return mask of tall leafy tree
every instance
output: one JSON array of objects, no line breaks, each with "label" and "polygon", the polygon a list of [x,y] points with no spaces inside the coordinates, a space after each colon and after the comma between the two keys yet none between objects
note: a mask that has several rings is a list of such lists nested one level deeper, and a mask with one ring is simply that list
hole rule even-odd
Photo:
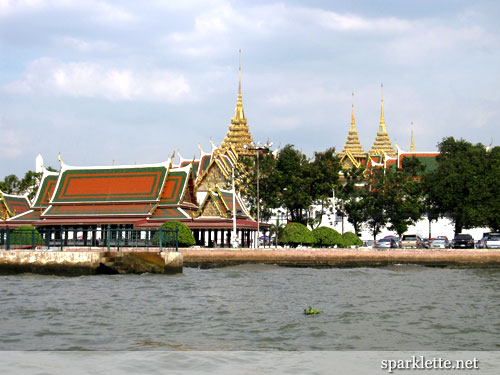
[{"label": "tall leafy tree", "polygon": [[278,207],[286,207],[290,215],[291,221],[305,224],[307,220],[306,214],[307,210],[313,203],[313,198],[310,193],[311,187],[314,181],[307,169],[308,161],[307,157],[301,152],[293,147],[293,145],[286,145],[280,152],[276,164],[276,169],[271,180],[279,189],[277,197]]},{"label": "tall leafy tree", "polygon": [[19,189],[20,193],[27,193],[30,200],[33,199],[36,193],[41,177],[42,173],[37,173],[33,171],[28,171],[20,182],[19,185]]},{"label": "tall leafy tree", "polygon": [[480,144],[474,145],[462,139],[456,140],[452,137],[447,137],[438,145],[440,154],[437,158],[437,169],[425,175],[425,182],[429,205],[433,207],[436,213],[442,217],[447,217],[453,221],[456,235],[465,229],[487,225],[486,216],[483,211],[483,206],[488,193],[485,177],[487,162],[487,154],[484,145]]},{"label": "tall leafy tree", "polygon": [[388,203],[388,183],[384,168],[377,168],[371,171],[371,177],[368,183],[368,190],[366,194],[364,207],[366,218],[366,223],[370,230],[375,241],[377,236],[386,225],[388,221],[387,209]]},{"label": "tall leafy tree", "polygon": [[348,222],[353,225],[356,235],[359,237],[364,224],[368,219],[366,208],[367,201],[366,200],[369,189],[366,183],[365,172],[365,168],[354,168],[343,171],[344,178],[343,185],[341,185],[337,191],[337,196],[340,201],[340,207],[338,208],[338,212],[347,217]]},{"label": "tall leafy tree", "polygon": [[409,226],[415,224],[422,216],[424,212],[424,192],[422,183],[420,177],[425,170],[425,166],[416,158],[408,158],[404,157],[402,163],[402,168],[398,169],[394,168],[387,169],[385,173],[385,195],[386,211],[388,222],[388,228],[396,233],[400,236],[407,231]]},{"label": "tall leafy tree", "polygon": [[484,176],[486,191],[486,196],[483,202],[483,211],[485,214],[487,224],[491,231],[500,232],[500,199],[498,198],[500,195],[500,147],[496,146],[488,154],[488,160]]},{"label": "tall leafy tree", "polygon": [[[257,217],[257,196],[259,196],[260,206],[260,219],[266,221],[271,217],[272,209],[278,206],[278,200],[277,198],[279,186],[275,184],[276,177],[274,175],[276,172],[276,160],[273,154],[268,150],[259,151],[258,161],[257,156],[242,158],[240,170],[237,171],[237,178],[235,182],[239,190],[243,192],[249,206],[250,211],[253,216]],[[259,191],[257,194],[257,178],[259,181]]]},{"label": "tall leafy tree", "polygon": [[309,193],[313,199],[314,206],[320,207],[315,212],[315,217],[309,216],[309,224],[313,227],[318,227],[321,223],[324,215],[329,208],[330,210],[332,205],[331,198],[332,198],[334,189],[338,186],[339,180],[339,173],[341,170],[341,166],[338,158],[335,154],[335,148],[330,148],[323,152],[315,152],[313,161],[308,163],[306,167],[306,173],[313,182],[309,185],[310,191]]},{"label": "tall leafy tree", "polygon": [[20,182],[17,176],[13,174],[6,176],[4,180],[0,182],[0,189],[3,193],[10,194],[18,194],[19,192]]}]

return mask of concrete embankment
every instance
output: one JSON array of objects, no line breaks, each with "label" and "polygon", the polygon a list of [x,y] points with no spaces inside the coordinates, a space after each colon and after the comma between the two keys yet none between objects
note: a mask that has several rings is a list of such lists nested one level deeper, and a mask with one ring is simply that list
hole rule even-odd
[{"label": "concrete embankment", "polygon": [[500,267],[500,251],[489,250],[396,250],[386,251],[359,249],[280,249],[276,250],[270,249],[180,249],[184,256],[184,266],[189,267],[211,268],[253,263],[258,264],[274,264],[282,266],[299,267],[375,267],[399,264],[414,264],[426,266],[459,268],[472,267]]},{"label": "concrete embankment", "polygon": [[71,276],[103,274],[154,273],[181,273],[183,266],[183,253],[171,252],[107,252],[85,251],[47,251],[15,250],[13,251],[0,251],[0,274],[32,273]]}]

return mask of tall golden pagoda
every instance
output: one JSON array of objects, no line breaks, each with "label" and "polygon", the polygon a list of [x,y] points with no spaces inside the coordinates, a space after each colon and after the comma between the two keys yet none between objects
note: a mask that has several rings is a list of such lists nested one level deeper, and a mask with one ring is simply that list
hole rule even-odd
[{"label": "tall golden pagoda", "polygon": [[357,131],[356,129],[354,113],[354,93],[352,93],[353,98],[352,103],[352,116],[351,123],[346,142],[342,151],[340,154],[341,158],[349,152],[354,158],[365,158],[366,156],[365,152],[359,140]]},{"label": "tall golden pagoda", "polygon": [[413,129],[413,122],[411,122],[411,139],[410,152],[415,152],[414,142]]},{"label": "tall golden pagoda", "polygon": [[247,120],[245,117],[242,103],[241,84],[241,51],[240,49],[239,70],[239,82],[237,102],[234,116],[231,120],[231,125],[229,126],[229,130],[221,146],[223,148],[233,146],[238,155],[247,156],[254,155],[254,151],[249,150],[244,146],[248,146],[253,143],[253,140],[247,124]]},{"label": "tall golden pagoda", "polygon": [[370,155],[380,155],[384,153],[392,157],[396,157],[396,153],[391,143],[386,127],[384,118],[383,101],[383,85],[381,85],[382,92],[381,101],[381,115],[380,122],[376,138],[369,152]]}]

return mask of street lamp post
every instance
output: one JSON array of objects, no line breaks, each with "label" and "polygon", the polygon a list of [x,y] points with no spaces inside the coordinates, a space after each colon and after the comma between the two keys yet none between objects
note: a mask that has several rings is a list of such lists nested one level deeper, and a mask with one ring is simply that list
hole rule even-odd
[{"label": "street lamp post", "polygon": [[[261,151],[265,151],[269,149],[272,145],[268,140],[264,146],[260,142],[256,145],[252,144],[246,147],[247,149],[252,151],[256,151],[256,156],[257,178],[257,243],[256,247],[259,248],[260,246],[260,193],[259,184],[260,176],[259,159],[259,155]],[[264,246],[265,244],[265,237],[264,239]]]},{"label": "street lamp post", "polygon": [[236,195],[234,179],[234,165],[232,168],[232,200],[233,198],[232,205],[233,222],[232,241],[231,240],[233,248],[235,248],[238,246],[237,242],[237,238],[236,217],[236,206],[235,202],[236,200],[235,195]]}]

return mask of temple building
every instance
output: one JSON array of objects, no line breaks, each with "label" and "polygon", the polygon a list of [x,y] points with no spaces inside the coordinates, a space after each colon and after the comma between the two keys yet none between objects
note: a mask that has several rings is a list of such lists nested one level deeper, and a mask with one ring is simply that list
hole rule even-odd
[{"label": "temple building", "polygon": [[[359,140],[354,117],[354,101],[352,107],[352,114],[351,123],[347,138],[343,150],[339,154],[341,165],[345,169],[364,167],[368,169],[374,167],[383,167],[390,164],[397,164],[402,151],[396,145],[396,149],[392,144],[386,126],[384,115],[383,91],[382,90],[381,101],[381,111],[380,120],[377,133],[374,142],[368,152],[365,152]],[[413,140],[413,126],[412,124],[411,142],[410,151],[415,152]]]},{"label": "temple building", "polygon": [[231,120],[231,124],[223,143],[222,142],[221,148],[229,148],[232,146],[239,155],[244,156],[251,156],[256,153],[247,147],[254,143],[245,116],[242,102],[241,83],[241,50],[240,52],[239,75],[239,81],[237,103],[234,116]]},{"label": "temple building", "polygon": [[[241,87],[241,66],[240,62],[238,95],[236,107],[227,136],[220,147],[211,142],[212,148],[208,153],[200,148],[200,158],[184,159],[178,152],[179,164],[174,164],[175,151],[169,160],[156,164],[109,166],[72,166],[64,163],[59,156],[60,172],[50,172],[44,168],[41,156],[37,157],[37,169],[43,174],[34,200],[30,202],[26,197],[13,196],[5,194],[0,194],[0,227],[16,227],[22,225],[32,225],[65,241],[83,234],[85,247],[99,244],[99,234],[105,233],[107,228],[128,230],[133,229],[158,229],[165,221],[174,220],[183,221],[192,231],[198,246],[231,246],[231,235],[236,225],[236,237],[240,246],[247,247],[258,242],[257,223],[251,215],[239,193],[231,187],[233,172],[241,168],[239,161],[240,155],[256,155],[248,148],[253,142],[243,110]],[[260,222],[260,230],[267,231],[270,225]]]},{"label": "temple building", "polygon": [[356,128],[354,112],[354,94],[353,92],[352,114],[351,123],[346,142],[342,151],[340,154],[341,159],[343,159],[346,166],[351,168],[356,165],[359,166],[366,158],[366,154],[359,140],[358,135]]},{"label": "temple building", "polygon": [[9,194],[6,194],[0,191],[0,220],[5,220],[16,215],[24,213],[30,209],[30,204],[28,198],[25,196],[21,196]]}]

